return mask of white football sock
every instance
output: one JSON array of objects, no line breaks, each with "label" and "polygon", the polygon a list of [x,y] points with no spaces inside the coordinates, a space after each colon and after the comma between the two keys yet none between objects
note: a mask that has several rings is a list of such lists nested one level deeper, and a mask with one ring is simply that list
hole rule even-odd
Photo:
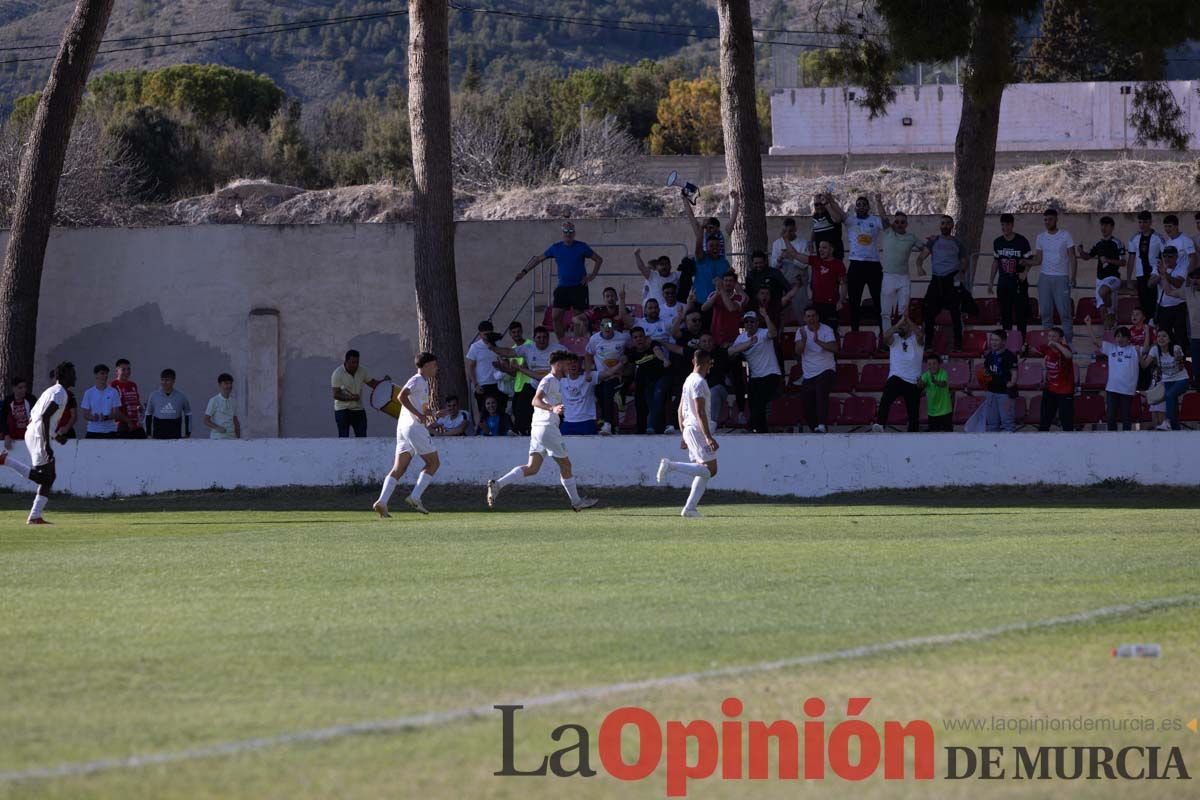
[{"label": "white football sock", "polygon": [[672,470],[696,477],[708,477],[710,474],[708,467],[702,464],[687,462],[668,462],[671,469]]},{"label": "white football sock", "polygon": [[424,471],[421,471],[411,494],[414,499],[420,500],[424,491],[433,480],[433,476]]},{"label": "white football sock", "polygon": [[23,477],[28,479],[30,471],[30,467],[19,460],[10,455],[4,463]]},{"label": "white football sock", "polygon": [[573,505],[578,505],[581,501],[580,497],[577,490],[577,482],[575,477],[559,479],[569,497]]},{"label": "white football sock", "polygon": [[523,467],[515,467],[502,477],[496,480],[496,484],[500,489],[512,483],[521,480],[525,477]]},{"label": "white football sock", "polygon": [[697,475],[693,480],[691,489],[685,506],[685,510],[697,510],[698,504],[706,489],[709,478],[707,476]]},{"label": "white football sock", "polygon": [[29,519],[35,519],[40,518],[48,502],[48,497],[44,495],[38,495],[35,497]]},{"label": "white football sock", "polygon": [[379,497],[378,502],[384,505],[388,503],[397,485],[398,481],[389,474],[384,479],[381,493]]}]

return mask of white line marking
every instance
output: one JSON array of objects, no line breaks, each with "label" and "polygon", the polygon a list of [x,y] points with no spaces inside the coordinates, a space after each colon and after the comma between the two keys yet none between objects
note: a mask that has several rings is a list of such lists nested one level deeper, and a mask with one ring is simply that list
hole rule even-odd
[{"label": "white line marking", "polygon": [[[558,692],[515,701],[517,705],[533,708],[575,701],[596,699],[618,694],[675,686],[706,679],[737,676],[866,657],[928,647],[934,647],[988,639],[1011,633],[1024,632],[1200,603],[1200,594],[1172,598],[1163,598],[1105,607],[1031,622],[1020,622],[970,631],[918,637],[747,665],[725,667],[656,678]],[[0,783],[88,775],[120,769],[129,769],[237,754],[297,743],[318,742],[356,735],[417,729],[492,715],[496,712],[491,704],[389,719],[349,724],[252,739],[208,745],[177,751],[63,764],[57,766],[0,773]]]}]

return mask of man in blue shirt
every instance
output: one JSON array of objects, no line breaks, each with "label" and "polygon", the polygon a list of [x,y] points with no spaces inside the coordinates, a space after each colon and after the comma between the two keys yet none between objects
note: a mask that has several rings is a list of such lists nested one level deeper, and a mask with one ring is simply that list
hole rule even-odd
[{"label": "man in blue shirt", "polygon": [[[553,244],[542,254],[533,256],[516,278],[522,278],[545,260],[552,258],[556,261],[558,282],[553,294],[552,315],[556,337],[560,339],[565,335],[566,327],[563,317],[564,310],[570,309],[581,314],[590,308],[587,284],[593,280],[600,270],[603,259],[585,243],[575,239],[575,227],[569,220],[562,224],[562,240]],[[589,275],[585,260],[594,261],[594,267]]]}]

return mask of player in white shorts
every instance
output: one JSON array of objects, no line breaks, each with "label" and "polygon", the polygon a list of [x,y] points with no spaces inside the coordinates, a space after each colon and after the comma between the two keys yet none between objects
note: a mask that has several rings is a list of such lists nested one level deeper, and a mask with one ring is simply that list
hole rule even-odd
[{"label": "player in white shorts", "polygon": [[692,487],[680,516],[691,518],[702,517],[697,507],[710,479],[717,474],[717,463],[716,452],[719,446],[711,434],[709,413],[710,393],[706,378],[712,366],[711,354],[702,350],[696,350],[693,356],[693,371],[684,382],[678,413],[682,434],[681,448],[688,449],[691,462],[673,462],[664,457],[661,461],[657,473],[657,482],[662,483],[669,472],[674,471],[693,476]]},{"label": "player in white shorts", "polygon": [[564,411],[560,380],[566,376],[570,363],[579,357],[568,351],[557,351],[550,358],[550,373],[540,381],[532,402],[534,413],[532,421],[528,464],[514,468],[499,479],[489,480],[487,486],[487,502],[489,507],[494,507],[500,491],[507,485],[538,473],[547,454],[559,465],[561,483],[570,500],[573,510],[578,511],[595,506],[598,500],[581,497],[578,493],[576,481],[559,426],[560,416]]},{"label": "player in white shorts", "polygon": [[435,423],[437,416],[430,403],[429,380],[436,375],[438,364],[435,354],[421,351],[415,359],[417,371],[405,384],[398,397],[402,407],[397,424],[395,459],[393,469],[384,480],[381,495],[372,508],[382,517],[389,517],[388,502],[399,480],[407,470],[414,455],[421,456],[424,464],[412,492],[404,501],[411,507],[422,514],[430,513],[423,505],[421,498],[440,466],[439,456],[427,426]]},{"label": "player in white shorts", "polygon": [[[76,378],[74,365],[69,362],[63,362],[54,370],[55,384],[43,391],[32,409],[24,440],[32,462],[29,466],[10,456],[6,450],[0,450],[0,463],[6,465],[38,486],[37,493],[26,524],[50,524],[41,517],[56,477],[54,454],[49,442],[68,403],[68,390],[74,386]],[[60,435],[53,438],[62,445],[67,441],[65,431]]]}]

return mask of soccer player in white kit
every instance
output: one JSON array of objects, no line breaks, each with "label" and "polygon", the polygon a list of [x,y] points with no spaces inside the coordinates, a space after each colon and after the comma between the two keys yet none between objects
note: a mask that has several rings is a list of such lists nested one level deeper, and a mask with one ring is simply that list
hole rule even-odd
[{"label": "soccer player in white kit", "polygon": [[397,484],[408,468],[414,455],[418,455],[424,460],[424,466],[419,475],[412,492],[405,500],[410,507],[423,514],[429,513],[422,503],[422,496],[441,464],[427,426],[435,423],[436,413],[430,405],[429,380],[436,375],[438,364],[436,356],[428,352],[421,352],[415,357],[417,372],[405,384],[398,397],[402,407],[397,424],[395,459],[393,469],[384,480],[381,493],[373,508],[381,517],[389,517],[388,502]]},{"label": "soccer player in white kit", "polygon": [[[50,524],[41,517],[49,498],[49,494],[56,477],[54,454],[49,442],[68,403],[68,389],[75,385],[75,367],[69,362],[63,362],[54,370],[55,384],[43,391],[33,408],[24,439],[32,461],[30,466],[10,456],[7,451],[0,450],[0,464],[5,464],[22,476],[38,485],[37,493],[26,524]],[[65,434],[53,438],[62,445],[67,441]]]},{"label": "soccer player in white kit", "polygon": [[680,516],[687,518],[698,518],[702,516],[697,507],[710,479],[717,474],[716,452],[719,446],[711,434],[709,413],[710,393],[706,378],[712,366],[711,354],[702,350],[696,350],[693,356],[694,369],[684,383],[678,412],[683,441],[681,446],[689,450],[690,462],[673,462],[664,457],[661,461],[657,473],[657,481],[661,484],[672,470],[693,476],[692,487]]},{"label": "soccer player in white kit", "polygon": [[564,411],[560,380],[566,376],[570,363],[579,357],[568,351],[557,351],[550,358],[550,373],[539,382],[532,404],[534,409],[531,431],[528,464],[514,468],[499,479],[489,480],[487,486],[487,502],[489,507],[494,507],[500,491],[507,485],[538,473],[547,454],[559,465],[561,483],[570,499],[573,510],[577,512],[596,505],[597,499],[580,497],[560,428],[560,414]]}]

